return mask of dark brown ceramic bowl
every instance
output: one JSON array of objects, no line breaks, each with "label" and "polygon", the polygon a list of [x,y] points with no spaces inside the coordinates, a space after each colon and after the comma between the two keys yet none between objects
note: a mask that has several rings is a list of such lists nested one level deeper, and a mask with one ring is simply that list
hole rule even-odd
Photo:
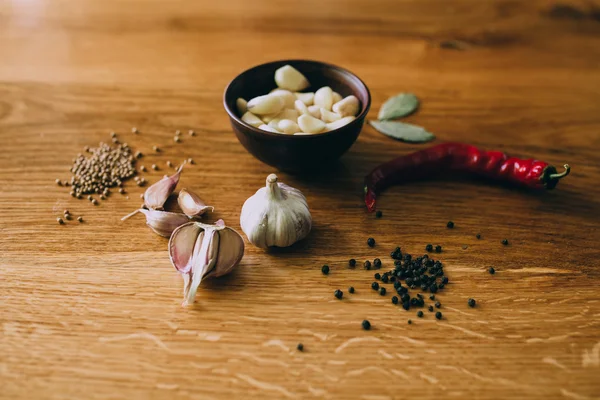
[{"label": "dark brown ceramic bowl", "polygon": [[[224,94],[224,107],[228,114],[234,131],[241,144],[254,156],[265,163],[284,171],[297,172],[319,168],[326,164],[336,160],[349,149],[358,137],[370,107],[371,99],[367,86],[354,74],[342,68],[321,62],[305,60],[282,60],[256,66],[238,75],[227,87]],[[360,111],[355,120],[340,128],[325,133],[312,135],[289,135],[267,132],[254,127],[242,121],[236,110],[236,99],[240,97],[248,100],[257,96],[266,94],[276,87],[274,76],[275,70],[287,64],[291,65],[305,75],[312,86],[303,91],[307,92],[314,91],[323,86],[329,86],[343,97],[354,94],[360,101]]]}]

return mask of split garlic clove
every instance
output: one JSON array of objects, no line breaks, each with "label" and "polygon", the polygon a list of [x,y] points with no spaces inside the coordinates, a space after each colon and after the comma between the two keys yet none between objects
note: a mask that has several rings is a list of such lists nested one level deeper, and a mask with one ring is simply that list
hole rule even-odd
[{"label": "split garlic clove", "polygon": [[175,189],[179,181],[184,162],[181,166],[179,166],[175,174],[171,176],[165,176],[159,181],[150,186],[144,193],[144,203],[147,208],[156,210],[157,209],[162,209],[165,202]]},{"label": "split garlic clove", "polygon": [[317,106],[319,105],[313,105],[308,107],[308,114],[315,118],[319,119],[321,115],[320,110],[321,107]]},{"label": "split garlic clove", "polygon": [[247,111],[247,102],[246,100],[242,98],[238,98],[236,101],[236,106],[238,111],[238,115],[244,115]]},{"label": "split garlic clove", "polygon": [[320,114],[321,118],[320,119],[326,123],[328,123],[336,121],[342,118],[339,114],[327,110],[323,108],[320,108]]},{"label": "split garlic clove", "polygon": [[280,112],[284,106],[284,100],[279,96],[269,95],[265,95],[256,97],[247,102],[247,110],[254,114],[261,115],[272,114]]},{"label": "split garlic clove", "polygon": [[298,118],[298,124],[302,131],[308,133],[312,133],[312,134],[321,132],[325,128],[326,124],[322,121],[309,115],[303,115]]},{"label": "split garlic clove", "polygon": [[210,210],[211,212],[214,211],[214,207],[206,205],[204,201],[200,199],[200,197],[194,193],[184,188],[179,192],[178,197],[178,203],[183,212],[189,217],[197,217],[202,215],[206,212]]},{"label": "split garlic clove", "polygon": [[278,126],[278,130],[279,130],[286,134],[292,134],[301,130],[297,123],[292,120],[286,119],[283,120],[279,121]]},{"label": "split garlic clove", "polygon": [[307,106],[313,105],[314,99],[314,92],[307,92],[305,93],[299,92],[294,93],[296,99],[301,101]]},{"label": "split garlic clove", "polygon": [[173,231],[179,227],[189,222],[189,218],[184,214],[141,208],[126,216],[121,219],[123,221],[138,213],[143,213],[145,216],[147,225],[157,234],[164,237],[170,237]]},{"label": "split garlic clove", "polygon": [[275,89],[269,94],[275,96],[279,96],[284,102],[284,109],[293,109],[296,98],[293,93],[288,90],[280,89]]},{"label": "split garlic clove", "polygon": [[268,125],[263,124],[259,126],[258,129],[269,132],[276,133],[282,133]]},{"label": "split garlic clove", "polygon": [[334,91],[332,95],[333,104],[334,104],[342,100],[343,98],[340,94]]},{"label": "split garlic clove", "polygon": [[250,112],[245,112],[247,113],[244,113],[241,119],[245,122],[255,127],[257,127],[263,124],[263,121],[255,115]]},{"label": "split garlic clove", "polygon": [[343,117],[352,116],[356,116],[359,110],[359,100],[355,96],[351,95],[332,105],[332,110],[339,114]]},{"label": "split garlic clove", "polygon": [[331,88],[326,86],[319,89],[315,92],[314,101],[314,105],[324,108],[329,111],[333,110],[332,109],[333,101],[333,92]]},{"label": "split garlic clove", "polygon": [[194,222],[182,226],[174,232],[169,242],[169,254],[172,265],[182,274],[184,281],[184,300],[183,305],[193,304],[199,283],[205,278],[222,276],[230,272],[242,259],[244,252],[244,242],[240,235],[234,230],[226,226],[220,219],[215,225],[211,225]]},{"label": "split garlic clove", "polygon": [[285,89],[289,90],[293,92],[297,92],[307,88],[310,84],[306,77],[296,69],[289,65],[286,65],[276,70],[274,76],[275,82],[279,88]]},{"label": "split garlic clove", "polygon": [[326,125],[325,130],[324,128],[323,132],[333,131],[332,130],[340,128],[355,120],[355,116],[348,116],[327,124]]},{"label": "split garlic clove", "polygon": [[300,115],[305,114],[309,114],[308,108],[305,103],[300,100],[296,100],[295,103],[295,109]]}]

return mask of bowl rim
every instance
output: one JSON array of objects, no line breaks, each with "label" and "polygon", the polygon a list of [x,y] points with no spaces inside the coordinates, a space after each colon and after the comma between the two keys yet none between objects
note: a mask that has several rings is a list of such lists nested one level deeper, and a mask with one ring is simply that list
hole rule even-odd
[{"label": "bowl rim", "polygon": [[[270,137],[277,137],[283,140],[290,140],[294,139],[301,140],[306,140],[310,138],[330,136],[339,132],[340,130],[357,124],[366,117],[370,109],[371,103],[371,94],[369,88],[362,79],[352,72],[345,68],[333,64],[315,60],[305,59],[285,59],[271,61],[253,66],[243,71],[234,77],[228,84],[225,89],[223,96],[223,105],[229,117],[246,127],[256,134],[261,134]],[[341,71],[349,75],[358,80],[365,89],[367,94],[367,102],[362,112],[356,116],[354,120],[348,124],[336,129],[324,133],[301,135],[290,135],[265,131],[251,125],[245,122],[231,109],[227,103],[227,94],[233,82],[243,74],[248,72],[268,65],[283,62],[283,63],[298,62],[306,62],[319,64],[328,68]]]}]

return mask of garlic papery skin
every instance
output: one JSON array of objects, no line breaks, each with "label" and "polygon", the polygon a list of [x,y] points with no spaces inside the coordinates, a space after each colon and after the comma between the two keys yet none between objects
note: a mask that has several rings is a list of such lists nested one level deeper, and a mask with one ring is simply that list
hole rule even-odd
[{"label": "garlic papery skin", "polygon": [[190,220],[185,214],[156,210],[150,210],[141,208],[122,218],[121,220],[123,221],[138,213],[143,213],[145,216],[147,225],[157,234],[164,237],[170,237],[173,231],[177,228],[189,222]]},{"label": "garlic papery skin", "polygon": [[171,176],[165,176],[159,181],[148,187],[144,194],[144,204],[147,208],[156,210],[158,209],[162,209],[165,202],[175,189],[178,183],[183,166],[185,162],[177,169],[175,174]]},{"label": "garlic papery skin", "polygon": [[203,215],[207,211],[214,211],[214,207],[206,205],[203,200],[201,200],[199,196],[192,192],[184,188],[179,192],[178,197],[178,203],[183,212],[189,217],[197,217]]},{"label": "garlic papery skin", "polygon": [[242,259],[244,252],[244,241],[240,234],[225,225],[220,219],[215,225],[192,222],[182,225],[173,232],[169,241],[169,254],[171,262],[176,269],[182,274],[184,282],[184,306],[193,304],[198,287],[204,278],[221,276],[230,272]]},{"label": "garlic papery skin", "polygon": [[267,248],[272,246],[281,247],[287,247],[304,238],[309,234],[312,224],[312,219],[305,196],[298,190],[279,182],[276,174],[270,174],[266,180],[266,186],[260,189],[244,203],[240,218],[241,227],[251,243],[260,248]]}]

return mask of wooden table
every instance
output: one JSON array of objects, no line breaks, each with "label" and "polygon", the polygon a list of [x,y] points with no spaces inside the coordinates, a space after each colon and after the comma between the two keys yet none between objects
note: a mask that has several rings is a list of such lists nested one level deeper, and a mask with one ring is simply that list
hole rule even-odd
[{"label": "wooden table", "polygon": [[[0,368],[0,399],[144,399],[321,398],[328,399],[477,398],[600,399],[600,296],[598,292],[600,244],[600,110],[600,3],[589,1],[424,0],[271,2],[265,1],[8,0],[0,3]],[[355,146],[331,169],[309,178],[280,174],[281,180],[305,192],[315,225],[309,239],[291,249],[266,252],[247,244],[244,260],[232,277],[203,283],[195,307],[181,308],[181,279],[169,263],[165,239],[152,234],[140,216],[123,223],[119,218],[139,206],[142,189],[127,182],[128,196],[115,194],[98,206],[71,197],[53,181],[68,178],[72,158],[85,147],[110,140],[110,132],[147,155],[140,163],[161,167],[144,175],[153,182],[167,172],[166,161],[197,160],[183,172],[182,186],[195,189],[218,210],[206,220],[222,219],[238,230],[240,207],[273,170],[248,154],[233,136],[221,102],[224,87],[237,73],[260,62],[289,58],[319,59],[343,66],[358,74],[369,86],[373,95],[372,119],[385,99],[401,91],[415,92],[422,100],[422,109],[407,120],[428,127],[442,141],[460,141],[571,166],[573,173],[552,192],[533,194],[477,180],[436,180],[391,188],[380,199],[383,219],[366,214],[361,202],[362,177],[379,162],[424,147],[392,141],[366,126]],[[450,283],[438,296],[444,317],[438,322],[427,309],[422,320],[372,291],[373,271],[347,268],[347,260],[381,258],[389,269],[389,253],[397,244],[409,253],[422,254],[426,243],[440,244]],[[56,219],[65,208],[86,221],[58,225]],[[338,287],[347,292],[341,302],[332,297]],[[175,130],[184,131],[181,144],[172,141]],[[374,329],[362,331],[361,320],[370,319]],[[369,235],[378,240],[374,250],[365,245]],[[328,277],[320,273],[324,262],[332,267]],[[478,300],[476,309],[466,306],[470,296]],[[163,151],[152,155],[151,145],[159,145]],[[454,230],[446,229],[448,219],[456,223]]]}]

